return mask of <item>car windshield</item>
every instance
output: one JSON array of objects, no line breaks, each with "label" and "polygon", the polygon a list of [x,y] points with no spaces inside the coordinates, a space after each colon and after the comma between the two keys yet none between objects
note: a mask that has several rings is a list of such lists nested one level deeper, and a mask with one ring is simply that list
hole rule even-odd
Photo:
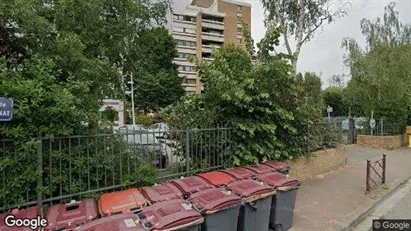
[{"label": "car windshield", "polygon": [[150,126],[149,129],[157,129],[162,128],[161,124],[154,124]]},{"label": "car windshield", "polygon": [[146,129],[142,126],[125,126],[120,128],[119,129],[119,133],[122,134],[141,133],[142,131],[146,131]]}]

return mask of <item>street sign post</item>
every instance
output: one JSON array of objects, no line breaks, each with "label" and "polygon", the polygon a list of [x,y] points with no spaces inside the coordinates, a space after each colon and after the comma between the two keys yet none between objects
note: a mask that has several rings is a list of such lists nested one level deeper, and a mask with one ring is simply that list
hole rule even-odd
[{"label": "street sign post", "polygon": [[370,119],[370,128],[373,129],[375,128],[376,124],[376,123],[375,119],[371,118],[373,119]]},{"label": "street sign post", "polygon": [[329,122],[331,122],[331,118],[330,113],[333,112],[333,108],[328,105],[327,108],[328,118]]},{"label": "street sign post", "polygon": [[13,99],[10,98],[0,97],[0,121],[11,121],[13,118]]}]

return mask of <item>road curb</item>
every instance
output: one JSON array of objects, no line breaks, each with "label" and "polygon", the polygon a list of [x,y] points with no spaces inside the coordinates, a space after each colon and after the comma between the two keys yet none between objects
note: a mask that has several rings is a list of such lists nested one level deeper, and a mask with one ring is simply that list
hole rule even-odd
[{"label": "road curb", "polygon": [[391,189],[387,194],[376,200],[370,205],[368,205],[363,208],[357,213],[351,216],[355,218],[350,218],[345,220],[337,225],[338,230],[345,231],[352,230],[352,226],[353,227],[357,225],[362,221],[370,214],[373,212],[378,204],[388,198],[392,195],[403,185],[409,180],[411,179],[411,174],[408,174],[397,182],[395,182],[391,185]]}]

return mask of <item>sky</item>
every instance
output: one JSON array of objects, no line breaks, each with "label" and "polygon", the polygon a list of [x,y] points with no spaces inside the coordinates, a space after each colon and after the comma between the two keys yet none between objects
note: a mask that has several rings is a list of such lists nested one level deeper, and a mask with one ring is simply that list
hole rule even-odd
[{"label": "sky", "polygon": [[[333,75],[347,73],[347,69],[343,64],[343,51],[340,46],[344,37],[352,37],[362,45],[365,45],[365,40],[361,33],[360,26],[360,21],[363,17],[372,20],[378,17],[383,17],[384,11],[384,7],[394,0],[349,0],[348,13],[344,18],[337,19],[334,23],[324,26],[323,30],[319,33],[308,43],[303,46],[297,68],[299,72],[315,72],[322,75],[323,88],[329,86],[329,78]],[[257,42],[261,40],[265,33],[264,21],[264,11],[259,0],[239,0],[248,3],[252,5],[252,20],[251,30],[253,39]],[[411,23],[411,0],[396,0],[396,10],[399,11],[400,18],[403,23]]]}]

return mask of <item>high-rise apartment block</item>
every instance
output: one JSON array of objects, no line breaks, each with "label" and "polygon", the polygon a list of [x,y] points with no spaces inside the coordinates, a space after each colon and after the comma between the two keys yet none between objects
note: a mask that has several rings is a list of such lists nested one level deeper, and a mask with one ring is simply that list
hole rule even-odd
[{"label": "high-rise apartment block", "polygon": [[251,31],[251,5],[246,3],[230,0],[192,0],[188,2],[184,0],[174,0],[172,12],[169,21],[169,29],[177,44],[178,56],[174,61],[179,67],[179,74],[183,79],[183,84],[186,90],[187,94],[200,94],[203,89],[202,85],[192,63],[187,60],[190,56],[195,56],[198,58],[211,59],[213,47],[220,47],[224,44],[236,44],[241,47],[245,48],[245,43],[243,33],[243,27],[241,21],[248,25],[248,27]]}]

